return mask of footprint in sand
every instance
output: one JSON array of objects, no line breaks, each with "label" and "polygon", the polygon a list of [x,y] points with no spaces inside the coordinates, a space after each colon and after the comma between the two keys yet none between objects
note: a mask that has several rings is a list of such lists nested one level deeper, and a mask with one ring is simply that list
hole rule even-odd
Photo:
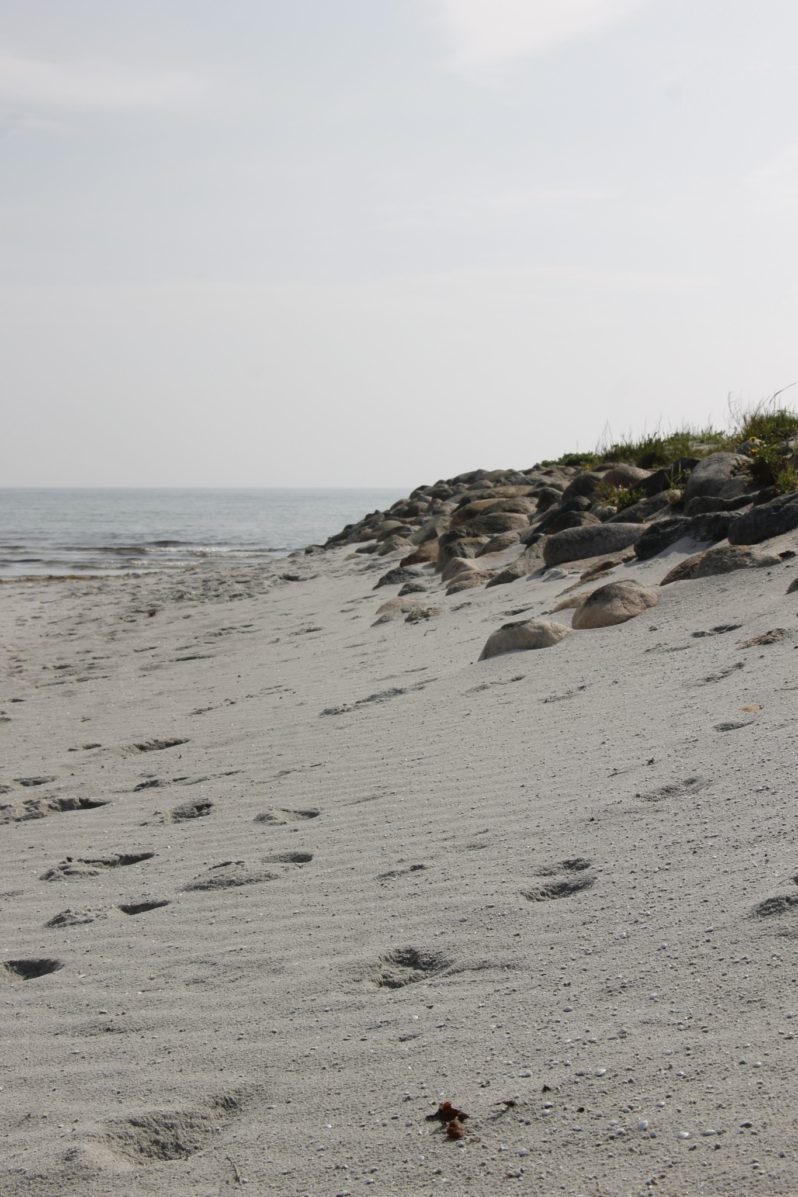
[{"label": "footprint in sand", "polygon": [[404,868],[399,868],[387,871],[376,876],[376,880],[382,882],[392,880],[426,870],[426,865],[422,863],[416,863]]},{"label": "footprint in sand", "polygon": [[313,860],[313,854],[308,852],[289,852],[276,853],[262,858],[263,863],[282,863],[299,865],[303,865]]},{"label": "footprint in sand", "polygon": [[538,902],[558,899],[568,897],[592,887],[596,880],[595,875],[589,872],[591,861],[586,858],[576,857],[562,861],[557,864],[539,870],[538,876],[551,879],[522,891],[522,896],[529,901]]},{"label": "footprint in sand", "polygon": [[65,797],[61,798],[48,798],[28,799],[17,805],[10,804],[0,808],[0,823],[23,821],[41,818],[51,814],[95,809],[109,804],[109,800],[78,797]]},{"label": "footprint in sand", "polygon": [[154,851],[137,853],[117,854],[99,858],[74,858],[68,857],[58,865],[50,868],[40,875],[41,880],[52,881],[73,878],[81,878],[97,876],[106,870],[119,867],[125,867],[140,863],[155,856]]},{"label": "footprint in sand", "polygon": [[[222,1097],[212,1101],[206,1108],[170,1111],[156,1110],[106,1123],[102,1135],[89,1141],[89,1148],[99,1149],[138,1167],[185,1159],[199,1151],[214,1134],[222,1130],[241,1109],[241,1102],[235,1097]],[[87,1148],[72,1149],[85,1156]],[[89,1150],[89,1159],[93,1153]]]},{"label": "footprint in sand", "polygon": [[685,779],[669,783],[645,794],[636,793],[635,797],[642,798],[646,801],[653,802],[658,802],[673,798],[679,798],[692,795],[707,787],[710,783],[698,776],[692,776]]},{"label": "footprint in sand", "polygon": [[58,913],[43,925],[47,928],[52,928],[56,929],[88,924],[106,916],[106,910],[85,908],[73,910],[69,908]]},{"label": "footprint in sand", "polygon": [[34,980],[64,968],[63,963],[57,959],[47,958],[30,958],[4,961],[2,967],[2,976],[8,980],[30,981]]},{"label": "footprint in sand", "polygon": [[244,861],[227,861],[211,867],[204,873],[199,875],[191,882],[183,886],[184,891],[211,891],[267,882],[279,879],[275,873],[247,866]]},{"label": "footprint in sand", "polygon": [[317,807],[296,809],[282,808],[265,811],[255,816],[254,822],[277,826],[295,822],[299,823],[319,817],[321,813]]},{"label": "footprint in sand", "polygon": [[798,893],[779,895],[763,900],[755,906],[752,912],[753,917],[762,918],[778,917],[790,913],[798,913]]},{"label": "footprint in sand", "polygon": [[189,742],[189,738],[166,738],[162,739],[153,739],[135,743],[122,751],[132,754],[160,751],[185,744]]},{"label": "footprint in sand", "polygon": [[123,913],[130,916],[134,916],[170,905],[170,900],[162,899],[154,899],[150,900],[144,899],[137,902],[122,903],[118,905],[118,909]]},{"label": "footprint in sand", "polygon": [[168,814],[163,816],[165,822],[182,822],[210,815],[214,804],[209,800],[196,800],[184,803],[172,809]]},{"label": "footprint in sand", "polygon": [[445,972],[452,967],[452,961],[439,952],[410,946],[392,950],[383,955],[378,962],[376,972],[372,974],[371,980],[379,988],[395,989],[430,979]]}]

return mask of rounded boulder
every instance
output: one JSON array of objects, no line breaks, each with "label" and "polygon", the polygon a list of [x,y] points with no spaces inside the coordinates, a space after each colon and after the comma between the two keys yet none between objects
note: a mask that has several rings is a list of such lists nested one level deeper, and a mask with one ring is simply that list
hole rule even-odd
[{"label": "rounded boulder", "polygon": [[575,612],[572,621],[573,628],[580,630],[610,626],[624,622],[639,615],[649,608],[657,604],[658,598],[656,592],[636,582],[627,580],[610,583],[592,592]]},{"label": "rounded boulder", "polygon": [[542,649],[556,645],[571,633],[571,629],[554,621],[542,619],[533,619],[508,623],[502,626],[489,637],[478,660],[483,660],[507,653]]},{"label": "rounded boulder", "polygon": [[545,564],[549,567],[570,561],[608,554],[635,544],[643,536],[644,526],[636,523],[616,523],[591,525],[566,529],[548,536],[543,551]]}]

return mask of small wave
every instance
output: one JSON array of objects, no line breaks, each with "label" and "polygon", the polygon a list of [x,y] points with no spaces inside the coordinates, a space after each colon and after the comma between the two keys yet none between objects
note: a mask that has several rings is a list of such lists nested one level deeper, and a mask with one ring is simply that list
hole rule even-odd
[{"label": "small wave", "polygon": [[58,550],[69,556],[78,555],[89,557],[96,554],[105,554],[113,556],[145,556],[149,552],[145,545],[100,545],[69,545],[59,546]]}]

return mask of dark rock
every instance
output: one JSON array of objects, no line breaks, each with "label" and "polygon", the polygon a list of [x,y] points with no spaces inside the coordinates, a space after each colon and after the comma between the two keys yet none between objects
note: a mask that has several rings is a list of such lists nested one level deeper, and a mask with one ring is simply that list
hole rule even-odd
[{"label": "dark rock", "polygon": [[721,512],[736,511],[756,500],[756,494],[747,493],[725,499],[720,497],[704,496],[698,496],[688,501],[684,507],[684,514],[690,516]]},{"label": "dark rock", "polygon": [[501,552],[519,542],[519,533],[516,531],[508,531],[493,536],[483,547],[478,554],[479,557],[490,554]]},{"label": "dark rock", "polygon": [[791,492],[754,507],[748,512],[740,516],[729,530],[729,539],[732,544],[741,545],[758,543],[763,540],[794,530],[798,525],[798,492]]},{"label": "dark rock", "polygon": [[387,519],[378,524],[377,535],[377,539],[380,541],[392,536],[396,536],[409,537],[414,531],[413,527],[397,520]]},{"label": "dark rock", "polygon": [[655,495],[644,498],[610,516],[605,522],[609,524],[622,522],[629,523],[648,523],[654,515],[670,507],[672,501],[677,498],[679,492],[669,491],[663,491]]},{"label": "dark rock", "polygon": [[570,528],[596,525],[602,523],[597,516],[587,511],[579,510],[567,510],[557,509],[535,526],[535,531],[539,533],[552,534]]},{"label": "dark rock", "polygon": [[657,555],[672,544],[685,537],[698,541],[715,542],[728,536],[732,526],[739,517],[729,512],[716,512],[689,518],[684,516],[653,522],[645,530],[642,536],[635,546],[635,553],[639,560],[645,560]]},{"label": "dark rock", "polygon": [[581,472],[568,484],[563,493],[563,498],[567,499],[578,496],[585,497],[593,497],[603,480],[603,474],[591,472]]},{"label": "dark rock", "polygon": [[520,534],[519,539],[520,543],[528,546],[538,542],[538,541],[542,539],[544,534],[536,527],[532,527]]},{"label": "dark rock", "polygon": [[689,534],[691,521],[685,517],[675,517],[656,521],[645,528],[642,535],[634,547],[635,554],[639,560],[646,560],[657,555],[672,544]]},{"label": "dark rock", "polygon": [[695,467],[700,460],[692,457],[683,457],[677,459],[669,465],[657,470],[639,483],[638,486],[648,498],[664,490],[679,488],[683,486]]},{"label": "dark rock", "polygon": [[389,585],[400,585],[403,583],[415,580],[423,576],[421,570],[416,568],[399,566],[387,571],[375,584],[374,589]]},{"label": "dark rock", "polygon": [[575,494],[570,496],[563,496],[560,506],[560,511],[588,511],[591,506],[591,500],[588,496]]},{"label": "dark rock", "polygon": [[542,513],[549,509],[554,503],[559,503],[562,497],[562,492],[551,486],[543,486],[537,493],[537,501],[538,499],[537,512]]},{"label": "dark rock", "polygon": [[751,466],[751,460],[743,455],[733,453],[719,452],[712,454],[700,461],[693,470],[684,488],[684,499],[687,504],[693,498],[706,496],[722,498],[738,497],[751,489],[751,478],[745,467]]},{"label": "dark rock", "polygon": [[746,568],[766,567],[782,564],[779,557],[755,553],[745,547],[728,545],[712,548],[686,559],[673,568],[661,581],[662,586],[681,580],[691,580],[723,574]]},{"label": "dark rock", "polygon": [[713,512],[694,516],[690,521],[690,536],[699,541],[707,541],[711,543],[724,539],[728,536],[732,527],[740,517],[736,513],[728,511]]},{"label": "dark rock", "polygon": [[619,523],[613,524],[598,524],[591,526],[572,528],[551,535],[544,541],[543,554],[545,563],[548,567],[562,563],[610,553],[637,543],[643,534],[643,525]]}]

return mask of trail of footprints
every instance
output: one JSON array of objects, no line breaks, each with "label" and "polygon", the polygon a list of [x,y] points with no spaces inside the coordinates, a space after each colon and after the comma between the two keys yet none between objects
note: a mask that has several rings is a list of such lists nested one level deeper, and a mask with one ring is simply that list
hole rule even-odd
[{"label": "trail of footprints", "polygon": [[[213,865],[181,887],[184,892],[214,891],[277,880],[280,874],[270,869],[249,865],[244,860],[230,860]],[[139,864],[155,857],[153,850],[130,853],[117,853],[99,857],[68,857],[40,875],[40,881],[61,882],[98,876],[110,870]],[[62,929],[86,924],[105,918],[116,910],[129,917],[145,914],[171,905],[171,899],[143,897],[136,901],[122,902],[110,909],[91,907],[61,910],[44,924],[49,929]],[[25,980],[31,980],[62,968],[61,961],[45,959],[6,961],[0,977]],[[286,826],[303,823],[321,816],[317,807],[299,808],[280,808],[268,810],[256,816],[255,821],[270,826]],[[196,800],[181,804],[160,817],[162,822],[181,822],[208,816],[214,807],[210,800]],[[259,858],[262,865],[302,866],[313,861],[313,853],[304,851],[281,851]],[[64,799],[62,809],[85,809],[106,804],[100,802],[78,805],[79,800]],[[150,740],[146,745],[172,746],[172,742]],[[47,778],[41,782],[48,782],[55,779]]]}]

